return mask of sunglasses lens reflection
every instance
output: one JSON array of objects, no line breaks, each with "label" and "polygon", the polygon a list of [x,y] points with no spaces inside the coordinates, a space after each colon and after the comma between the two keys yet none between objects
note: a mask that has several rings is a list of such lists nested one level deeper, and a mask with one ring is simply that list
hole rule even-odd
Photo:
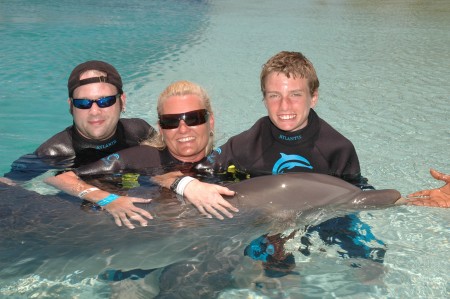
[{"label": "sunglasses lens reflection", "polygon": [[109,107],[115,104],[116,103],[117,95],[113,95],[115,96],[110,96],[101,98],[97,100],[81,99],[72,99],[73,106],[79,109],[90,109],[94,103],[96,103],[98,107],[103,108]]},{"label": "sunglasses lens reflection", "polygon": [[162,129],[173,129],[178,128],[181,120],[182,120],[189,126],[195,126],[203,124],[208,120],[209,115],[206,109],[200,109],[202,110],[197,110],[184,113],[176,114],[167,114],[159,116],[159,124]]}]

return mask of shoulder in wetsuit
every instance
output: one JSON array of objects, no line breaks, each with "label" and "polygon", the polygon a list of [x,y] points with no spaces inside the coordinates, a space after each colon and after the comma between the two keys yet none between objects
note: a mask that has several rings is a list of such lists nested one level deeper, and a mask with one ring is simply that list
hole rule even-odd
[{"label": "shoulder in wetsuit", "polygon": [[90,164],[79,167],[72,171],[79,176],[87,176],[107,174],[115,174],[127,172],[132,172],[150,175],[168,172],[170,171],[179,170],[185,173],[191,172],[196,163],[190,163],[182,162],[173,157],[167,148],[160,150],[151,146],[144,145],[140,145],[119,151]]},{"label": "shoulder in wetsuit", "polygon": [[359,161],[354,147],[351,142],[322,119],[311,109],[308,120],[308,125],[303,129],[293,132],[282,131],[275,127],[267,116],[260,119],[248,130],[231,138],[223,145],[214,151],[207,159],[215,171],[225,171],[230,164],[235,165],[237,169],[248,173],[252,176],[293,172],[311,172],[328,174],[342,178],[356,185],[365,184],[367,179],[361,177]]},{"label": "shoulder in wetsuit", "polygon": [[26,181],[50,169],[59,169],[63,168],[76,167],[96,161],[108,155],[123,149],[137,145],[142,141],[151,137],[156,133],[155,129],[142,119],[135,118],[131,119],[120,119],[115,133],[111,138],[101,141],[87,139],[80,135],[73,125],[63,131],[55,135],[39,146],[33,154],[24,155],[13,163],[10,172],[5,174],[6,177],[16,181]]}]

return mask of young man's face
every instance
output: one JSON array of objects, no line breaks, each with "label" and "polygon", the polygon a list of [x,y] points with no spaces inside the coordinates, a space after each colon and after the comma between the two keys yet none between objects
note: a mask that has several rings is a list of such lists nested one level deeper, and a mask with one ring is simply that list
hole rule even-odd
[{"label": "young man's face", "polygon": [[[107,139],[114,134],[120,117],[121,107],[125,107],[125,102],[126,98],[124,94],[120,97],[117,97],[116,103],[109,107],[101,108],[95,103],[88,109],[80,109],[73,106],[73,117],[75,125],[80,134],[88,139],[101,140]],[[115,86],[108,83],[90,83],[92,84],[83,85],[75,89],[73,96],[74,99],[84,99],[97,100],[97,99],[109,96],[116,95],[118,92]],[[71,105],[71,101],[69,98],[69,105]],[[122,105],[118,102],[122,101]]]},{"label": "young man's face", "polygon": [[284,131],[295,131],[304,128],[308,122],[308,116],[311,108],[314,108],[318,99],[318,91],[315,91],[311,97],[306,78],[293,78],[292,74],[289,78],[282,73],[274,73],[269,74],[266,78],[265,85],[265,89],[266,91],[264,99],[265,105],[268,111],[268,115],[274,125]]}]

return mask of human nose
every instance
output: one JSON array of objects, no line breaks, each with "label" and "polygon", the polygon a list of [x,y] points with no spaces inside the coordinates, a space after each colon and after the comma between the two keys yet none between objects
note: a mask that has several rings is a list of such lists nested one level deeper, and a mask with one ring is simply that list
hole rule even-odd
[{"label": "human nose", "polygon": [[184,120],[180,120],[179,126],[178,128],[179,132],[184,133],[182,132],[187,132],[189,130],[189,126],[186,124]]},{"label": "human nose", "polygon": [[280,104],[280,108],[283,109],[288,109],[290,107],[291,101],[288,95],[285,95],[281,97]]},{"label": "human nose", "polygon": [[100,113],[102,108],[100,108],[96,102],[94,102],[89,110],[89,113],[92,114],[98,114]]}]

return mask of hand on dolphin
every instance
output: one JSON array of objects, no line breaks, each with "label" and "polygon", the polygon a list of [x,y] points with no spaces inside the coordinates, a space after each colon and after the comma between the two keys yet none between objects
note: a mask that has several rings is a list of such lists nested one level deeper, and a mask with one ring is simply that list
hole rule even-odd
[{"label": "hand on dolphin", "polygon": [[[229,211],[235,212],[239,212],[239,210],[233,206],[221,196],[234,196],[235,192],[225,187],[219,185],[202,182],[197,179],[195,179],[189,183],[188,183],[183,193],[184,198],[198,209],[200,213],[211,219],[213,214],[217,218],[222,220],[224,219],[223,215],[229,218],[233,218],[233,214]],[[184,175],[179,171],[175,171],[160,175],[156,175],[151,178],[151,180],[159,185],[169,189],[171,185],[177,177]]]},{"label": "hand on dolphin", "polygon": [[184,197],[190,202],[204,215],[212,219],[212,215],[219,219],[223,220],[224,218],[222,214],[229,218],[233,218],[233,214],[229,211],[235,212],[239,212],[239,210],[233,206],[226,200],[221,195],[232,196],[236,193],[226,187],[214,184],[205,183],[195,179],[187,185],[184,191]]},{"label": "hand on dolphin", "polygon": [[439,207],[450,208],[450,175],[439,172],[433,169],[430,169],[430,173],[435,179],[440,180],[446,183],[445,185],[439,188],[418,191],[408,195],[408,204],[413,205]]},{"label": "hand on dolphin", "polygon": [[[124,196],[120,196],[113,201],[103,206],[103,208],[113,216],[115,222],[119,227],[123,224],[132,230],[134,226],[130,221],[130,219],[138,222],[143,226],[147,225],[145,218],[149,219],[153,219],[150,213],[143,209],[134,206],[134,203],[147,203],[151,201],[151,199],[146,199]],[[66,172],[55,176],[46,178],[44,182],[71,195],[80,197],[93,203],[96,203],[110,195],[110,193],[99,189],[83,181],[72,171]],[[79,194],[87,190],[91,191],[82,195]]]},{"label": "hand on dolphin", "polygon": [[147,199],[138,198],[134,197],[122,196],[121,197],[103,207],[103,208],[113,216],[115,222],[118,226],[122,226],[122,224],[131,229],[134,229],[135,227],[130,220],[139,222],[141,226],[147,226],[147,220],[144,218],[153,219],[152,215],[147,211],[143,209],[136,207],[133,203],[147,203],[150,201]]}]

